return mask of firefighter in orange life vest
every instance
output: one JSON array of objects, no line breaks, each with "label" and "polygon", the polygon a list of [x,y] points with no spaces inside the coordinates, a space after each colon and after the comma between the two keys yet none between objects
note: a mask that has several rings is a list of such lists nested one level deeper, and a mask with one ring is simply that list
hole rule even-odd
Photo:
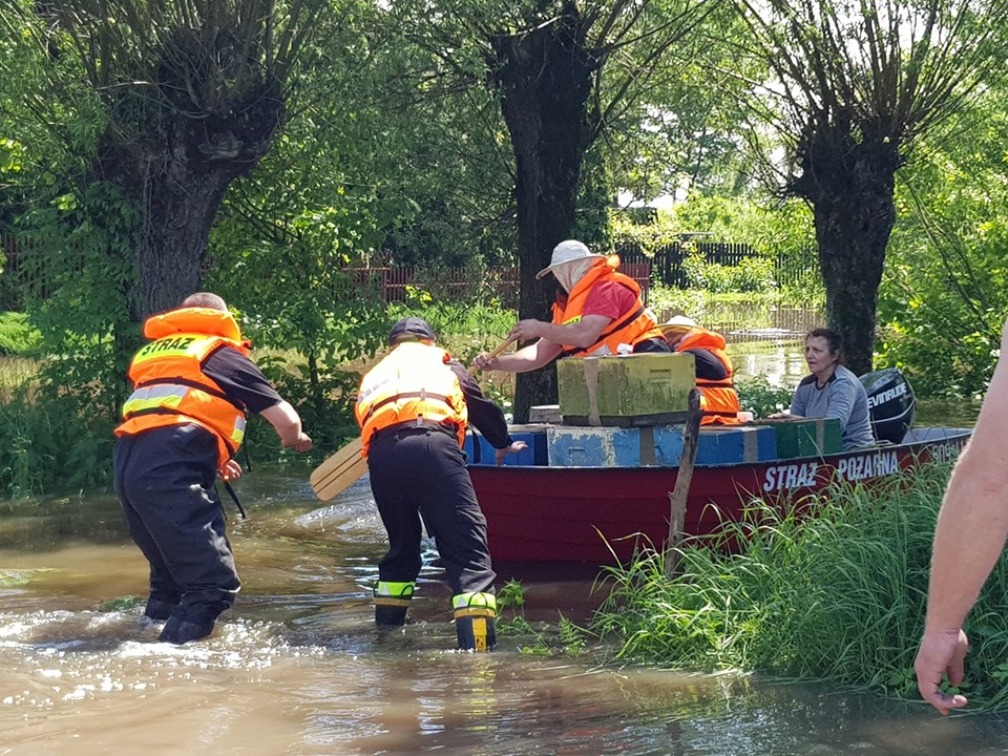
[{"label": "firefighter in orange life vest", "polygon": [[587,246],[575,239],[560,242],[553,250],[550,265],[538,272],[537,279],[552,276],[557,286],[557,300],[553,306],[553,317],[550,323],[533,319],[520,320],[508,334],[520,342],[536,340],[510,354],[494,357],[486,353],[478,355],[474,364],[481,369],[523,373],[543,367],[558,357],[581,357],[614,355],[627,350],[635,352],[670,352],[669,348],[656,326],[657,320],[652,311],[644,305],[638,284],[630,277],[618,272],[619,257],[591,253]]},{"label": "firefighter in orange life vest", "polygon": [[479,387],[460,364],[435,345],[435,335],[427,321],[410,316],[394,324],[389,339],[394,350],[365,375],[361,383],[355,413],[362,430],[363,454],[367,457],[372,492],[389,540],[389,550],[381,561],[375,595],[375,621],[380,626],[403,626],[422,564],[421,551],[422,524],[434,540],[453,594],[452,603],[459,650],[484,651],[494,649],[496,604],[493,571],[486,538],[486,522],[472,486],[462,448],[467,424],[470,420],[497,451],[497,463],[501,464],[505,455],[526,449],[524,442],[512,442],[501,408],[483,396]]},{"label": "firefighter in orange life vest", "polygon": [[150,592],[144,614],[153,621],[166,621],[158,640],[180,644],[210,635],[219,614],[232,606],[240,585],[231,548],[226,537],[224,513],[213,484],[218,473],[226,480],[240,477],[242,470],[233,457],[242,442],[247,412],[257,412],[273,425],[283,445],[304,452],[311,448],[311,439],[303,432],[297,411],[281,398],[249,357],[249,346],[221,296],[203,292],[186,297],[180,307],[151,317],[144,324],[144,336],[151,341],[134,356],[128,374],[135,388],[123,407],[124,420],[115,430],[117,438],[114,454],[115,486],[131,536],[150,563]]},{"label": "firefighter in orange life vest", "polygon": [[733,366],[725,350],[726,342],[723,336],[698,326],[694,320],[680,314],[659,327],[674,352],[693,354],[696,368],[696,385],[701,394],[702,424],[734,424],[740,422],[739,413],[741,409],[739,397],[733,383]]}]

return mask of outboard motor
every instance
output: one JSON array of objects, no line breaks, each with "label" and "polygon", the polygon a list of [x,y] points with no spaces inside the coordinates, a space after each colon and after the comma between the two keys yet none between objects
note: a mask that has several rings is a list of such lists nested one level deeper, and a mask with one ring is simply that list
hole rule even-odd
[{"label": "outboard motor", "polygon": [[905,435],[913,425],[916,400],[911,386],[898,368],[886,368],[859,377],[867,392],[871,423],[876,440],[880,442],[888,441],[895,444],[901,443]]}]

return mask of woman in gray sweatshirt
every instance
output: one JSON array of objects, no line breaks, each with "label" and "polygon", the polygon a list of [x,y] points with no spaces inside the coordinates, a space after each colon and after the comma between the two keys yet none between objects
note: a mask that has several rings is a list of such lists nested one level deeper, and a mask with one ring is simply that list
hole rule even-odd
[{"label": "woman in gray sweatshirt", "polygon": [[805,358],[811,373],[798,384],[790,410],[790,416],[794,418],[814,418],[823,417],[840,419],[842,428],[842,441],[844,450],[873,445],[876,441],[871,428],[867,394],[863,385],[856,375],[843,365],[843,345],[841,335],[829,329],[819,328],[807,333],[805,344]]}]

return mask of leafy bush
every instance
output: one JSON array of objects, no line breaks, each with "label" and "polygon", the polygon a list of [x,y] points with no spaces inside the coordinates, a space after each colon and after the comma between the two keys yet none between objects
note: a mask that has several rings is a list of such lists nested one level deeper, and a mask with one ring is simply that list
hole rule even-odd
[{"label": "leafy bush", "polygon": [[747,257],[734,266],[708,262],[702,253],[694,252],[687,255],[683,262],[683,267],[690,287],[713,293],[743,292],[766,293],[774,291],[776,287],[773,261],[767,258]]},{"label": "leafy bush", "polygon": [[39,348],[42,338],[41,333],[28,322],[28,317],[25,313],[10,312],[0,313],[0,356],[21,355],[25,356],[35,354]]},{"label": "leafy bush", "polygon": [[765,417],[770,414],[790,407],[794,392],[791,389],[773,386],[764,375],[749,379],[739,379],[735,381],[736,389],[739,395],[741,405],[743,410],[752,412],[755,417]]},{"label": "leafy bush", "polygon": [[0,491],[15,497],[24,497],[54,490],[75,490],[107,487],[111,481],[113,434],[114,420],[90,411],[80,397],[25,385],[17,390],[10,401],[0,405]]}]

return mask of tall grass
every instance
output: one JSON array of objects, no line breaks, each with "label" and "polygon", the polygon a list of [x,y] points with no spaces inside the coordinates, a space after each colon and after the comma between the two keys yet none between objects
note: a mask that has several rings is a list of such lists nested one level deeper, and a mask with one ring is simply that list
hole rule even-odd
[{"label": "tall grass", "polygon": [[108,486],[111,480],[112,422],[98,413],[87,413],[73,396],[51,396],[40,402],[32,386],[24,385],[15,390],[9,400],[0,402],[0,496],[20,498],[57,490],[72,491]]},{"label": "tall grass", "polygon": [[[663,556],[643,552],[629,566],[607,570],[612,592],[587,629],[617,643],[618,659],[709,671],[732,669],[759,672],[786,678],[826,680],[865,688],[900,697],[915,697],[914,658],[923,623],[933,528],[949,470],[948,465],[926,465],[881,490],[847,486],[803,503],[807,509],[782,511],[757,501],[750,504],[742,523],[726,523],[722,535],[686,543],[679,561],[681,573],[670,580],[664,576]],[[977,709],[1002,708],[1008,700],[1008,567],[1003,562],[991,579],[967,626],[973,645],[963,689]],[[736,543],[738,553],[726,553],[725,543]]]}]

